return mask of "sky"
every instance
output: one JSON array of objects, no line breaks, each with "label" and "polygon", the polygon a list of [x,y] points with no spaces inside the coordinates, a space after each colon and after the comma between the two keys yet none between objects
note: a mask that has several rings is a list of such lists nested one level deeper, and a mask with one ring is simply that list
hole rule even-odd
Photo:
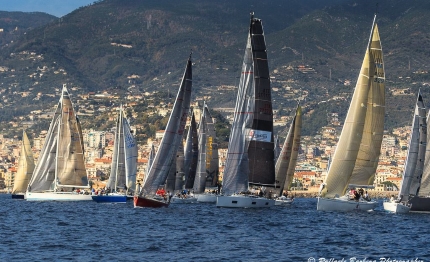
[{"label": "sky", "polygon": [[0,0],[0,11],[11,11],[34,12],[43,12],[59,17],[61,17],[82,6],[85,6],[92,3],[97,0]]}]

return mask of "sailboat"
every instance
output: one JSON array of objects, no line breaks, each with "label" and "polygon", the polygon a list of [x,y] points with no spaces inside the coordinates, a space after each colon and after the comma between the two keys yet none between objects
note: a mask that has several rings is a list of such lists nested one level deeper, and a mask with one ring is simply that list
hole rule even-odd
[{"label": "sailboat", "polygon": [[294,117],[281,151],[279,157],[276,162],[275,168],[276,180],[279,185],[279,189],[277,193],[278,197],[275,199],[275,205],[283,206],[291,204],[295,198],[288,197],[288,194],[283,190],[285,189],[289,190],[293,179],[300,145],[302,116],[301,109],[300,105],[297,105],[296,113]]},{"label": "sailboat", "polygon": [[21,150],[19,159],[17,172],[15,176],[13,189],[12,190],[12,199],[24,199],[26,190],[32,175],[35,166],[34,161],[33,154],[31,148],[30,142],[27,135],[25,131],[23,131]]},{"label": "sailboat", "polygon": [[[205,134],[205,156],[206,158],[204,162],[205,177],[205,181],[204,190],[196,191],[197,195],[197,202],[215,203],[218,195],[219,171],[219,166],[218,145],[216,137],[215,125],[207,104],[205,103],[203,108],[204,112]],[[202,157],[203,160],[203,154]]]},{"label": "sailboat", "polygon": [[92,199],[97,202],[108,202],[125,203],[128,198],[128,196],[134,192],[136,182],[137,164],[137,145],[128,122],[124,115],[123,107],[120,105],[119,114],[117,119],[114,146],[114,150],[112,158],[111,171],[107,186],[109,193],[102,195],[92,196]]},{"label": "sailboat", "polygon": [[400,190],[397,199],[392,199],[383,203],[383,206],[386,211],[397,213],[408,213],[412,206],[408,203],[410,196],[417,196],[420,189],[421,179],[423,174],[424,160],[426,152],[427,134],[426,111],[421,93],[419,91],[417,99],[411,130],[411,134],[406,162],[403,173],[403,176]]},{"label": "sailboat", "polygon": [[165,182],[171,167],[173,161],[172,160],[178,149],[183,136],[186,121],[190,106],[190,102],[192,86],[192,70],[191,53],[186,66],[186,67],[169,120],[166,127],[166,130],[152,164],[142,189],[138,194],[134,196],[134,207],[151,207],[155,208],[164,207],[168,207],[170,203],[169,196],[163,196],[157,195],[157,191],[162,187]]},{"label": "sailboat", "polygon": [[268,187],[274,187],[275,181],[274,147],[273,128],[273,117],[270,80],[265,40],[261,19],[255,18],[252,12],[248,35],[235,109],[234,118],[230,135],[222,187],[223,195],[217,197],[216,207],[235,207],[253,208],[272,207],[276,200],[250,194],[249,186],[259,186],[261,194]]},{"label": "sailboat", "polygon": [[[424,168],[422,177],[419,190],[417,195],[410,196],[409,203],[411,206],[410,212],[430,212],[430,148],[426,146],[426,150],[424,164]],[[430,112],[429,112],[426,119],[427,127],[427,141],[430,141],[430,125],[428,124],[430,120]]]},{"label": "sailboat", "polygon": [[360,72],[350,105],[326,180],[321,186],[317,206],[317,210],[323,210],[327,211],[334,210],[342,211],[359,210],[373,210],[377,205],[377,201],[367,201],[361,198],[358,200],[350,200],[349,196],[345,194],[349,187],[352,191],[356,188],[372,188],[372,184],[374,179],[379,157],[383,135],[385,107],[385,76],[381,43],[375,14],[368,43]]},{"label": "sailboat", "polygon": [[27,201],[46,201],[50,200],[63,201],[69,201],[92,200],[91,196],[88,191],[84,195],[84,191],[90,188],[85,167],[84,156],[83,139],[81,127],[79,120],[75,114],[68,90],[64,84],[61,96],[47,134],[44,145],[42,149],[26,192],[26,197]]}]

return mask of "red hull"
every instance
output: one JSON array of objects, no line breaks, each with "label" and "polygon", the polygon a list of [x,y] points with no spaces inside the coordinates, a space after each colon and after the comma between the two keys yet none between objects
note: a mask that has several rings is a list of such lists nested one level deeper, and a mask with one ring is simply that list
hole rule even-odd
[{"label": "red hull", "polygon": [[155,208],[168,207],[169,205],[169,203],[164,202],[153,199],[146,198],[137,196],[134,196],[133,203],[134,201],[134,207],[144,207]]}]

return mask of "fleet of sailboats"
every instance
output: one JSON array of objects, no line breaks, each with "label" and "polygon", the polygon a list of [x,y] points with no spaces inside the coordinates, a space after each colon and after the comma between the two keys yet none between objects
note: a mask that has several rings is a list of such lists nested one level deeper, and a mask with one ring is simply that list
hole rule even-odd
[{"label": "fleet of sailboats", "polygon": [[26,197],[27,201],[46,201],[50,200],[61,201],[71,201],[92,200],[91,196],[88,191],[86,195],[83,192],[90,189],[85,166],[83,140],[82,132],[79,120],[75,114],[68,90],[64,84],[61,96],[47,134],[45,142],[42,149],[26,192]]},{"label": "fleet of sailboats", "polygon": [[251,16],[247,42],[238,91],[233,122],[230,135],[224,173],[222,189],[223,195],[217,197],[216,207],[253,207],[257,208],[268,207],[275,205],[275,200],[262,196],[250,194],[250,186],[259,187],[262,194],[268,186],[274,188],[275,182],[274,145],[273,128],[273,118],[270,81],[265,40],[261,19],[255,18],[252,12]]},{"label": "fleet of sailboats", "polygon": [[385,76],[381,42],[375,14],[368,43],[360,72],[343,128],[334,155],[326,180],[320,193],[317,206],[317,210],[337,210],[342,211],[357,210],[373,210],[377,205],[377,201],[367,201],[362,198],[351,200],[348,194],[347,189],[355,190],[372,187],[373,182],[379,158],[383,136],[385,112]]},{"label": "fleet of sailboats", "polygon": [[[291,204],[294,200],[287,193],[291,187],[301,142],[302,108],[298,105],[281,150],[278,137],[274,137],[271,87],[265,38],[261,19],[255,18],[252,12],[228,147],[222,184],[222,192],[220,196],[218,147],[214,122],[205,102],[198,125],[194,113],[190,108],[192,85],[192,63],[190,55],[164,135],[156,152],[152,144],[147,167],[142,185],[136,185],[137,165],[137,144],[121,105],[116,123],[115,142],[110,176],[106,187],[109,191],[104,195],[91,195],[85,166],[83,137],[79,120],[75,113],[66,84],[61,91],[61,95],[36,166],[27,133],[23,131],[21,150],[11,198],[24,198],[30,201],[69,201],[94,200],[98,202],[124,202],[133,195],[134,207],[169,207],[173,193],[189,190],[197,195],[188,198],[187,202],[213,202],[218,207],[249,208],[265,208],[277,205],[282,206]],[[373,210],[379,203],[356,193],[353,197],[350,192],[372,187],[381,149],[384,128],[385,108],[385,74],[381,42],[375,13],[364,58],[340,137],[326,179],[320,189],[316,210],[330,211]],[[430,211],[430,151],[426,148],[430,133],[428,124],[430,113],[426,114],[423,98],[419,90],[412,124],[407,157],[403,172],[401,187],[397,197],[383,202],[383,209],[396,213],[406,213],[410,211]],[[191,118],[185,144],[183,144],[185,125],[189,114]]]},{"label": "fleet of sailboats", "polygon": [[120,106],[119,112],[116,124],[115,138],[114,143],[114,150],[112,158],[111,171],[107,185],[108,194],[92,196],[92,199],[97,202],[112,202],[125,203],[128,197],[134,194],[136,184],[137,162],[137,144],[132,133],[130,125],[124,115],[124,112],[122,106]]}]

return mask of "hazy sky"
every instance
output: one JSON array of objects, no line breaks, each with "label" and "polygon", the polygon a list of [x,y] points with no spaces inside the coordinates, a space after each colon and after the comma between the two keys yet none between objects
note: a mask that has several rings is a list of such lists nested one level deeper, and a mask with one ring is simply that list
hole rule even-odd
[{"label": "hazy sky", "polygon": [[0,0],[0,11],[13,11],[34,12],[36,11],[43,12],[60,17],[65,15],[82,6],[85,6],[89,4],[94,2],[96,0]]}]

